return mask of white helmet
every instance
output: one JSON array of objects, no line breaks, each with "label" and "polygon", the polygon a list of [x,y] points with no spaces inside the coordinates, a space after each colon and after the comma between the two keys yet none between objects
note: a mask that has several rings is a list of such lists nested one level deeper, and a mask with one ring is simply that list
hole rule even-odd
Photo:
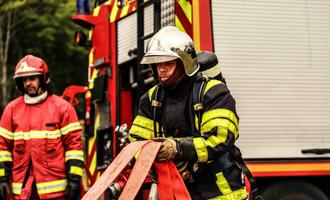
[{"label": "white helmet", "polygon": [[179,58],[182,62],[185,70],[186,75],[191,76],[195,74],[198,70],[199,66],[195,49],[194,44],[192,40],[189,35],[184,32],[182,32],[177,28],[173,26],[168,26],[161,29],[152,37],[147,46],[147,50],[144,56],[141,61],[141,64],[152,64],[165,62],[177,59]]}]

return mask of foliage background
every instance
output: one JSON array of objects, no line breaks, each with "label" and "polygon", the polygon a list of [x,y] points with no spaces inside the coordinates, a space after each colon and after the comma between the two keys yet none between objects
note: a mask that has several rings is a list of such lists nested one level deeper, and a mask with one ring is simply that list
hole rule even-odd
[{"label": "foliage background", "polygon": [[[40,57],[44,59],[48,65],[52,82],[52,89],[54,93],[61,95],[64,89],[70,85],[87,85],[87,55],[88,51],[86,47],[79,47],[74,42],[74,32],[83,29],[74,24],[70,17],[76,13],[75,1],[71,0],[0,0],[0,69],[1,88],[0,93],[1,100],[0,107],[0,116],[5,105],[11,100],[17,97],[20,93],[16,90],[14,82],[12,77],[15,66],[19,59],[23,57],[27,54],[32,54]],[[7,95],[4,91],[3,88],[7,88]]]}]

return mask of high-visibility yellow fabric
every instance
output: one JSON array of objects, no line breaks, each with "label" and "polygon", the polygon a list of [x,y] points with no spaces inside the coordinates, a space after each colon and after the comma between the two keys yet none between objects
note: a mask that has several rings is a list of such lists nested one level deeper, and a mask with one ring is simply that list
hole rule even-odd
[{"label": "high-visibility yellow fabric", "polygon": [[9,131],[4,128],[0,127],[0,136],[1,136],[10,140],[13,140],[14,138],[14,137],[13,133]]},{"label": "high-visibility yellow fabric", "polygon": [[36,185],[38,192],[38,194],[47,194],[56,192],[65,191],[67,184],[67,180],[65,179],[61,180],[59,180],[47,182],[37,183]]},{"label": "high-visibility yellow fabric", "polygon": [[228,182],[224,176],[222,172],[220,172],[216,174],[217,179],[216,183],[218,186],[218,187],[222,194],[226,195],[227,194],[231,193],[232,191]]},{"label": "high-visibility yellow fabric", "polygon": [[68,150],[70,151],[66,151],[65,154],[65,161],[72,160],[72,159],[84,161],[84,155],[83,150]]},{"label": "high-visibility yellow fabric", "polygon": [[220,84],[224,84],[224,83],[218,80],[209,80],[206,85],[204,92],[204,96],[209,90],[210,89],[215,86]]},{"label": "high-visibility yellow fabric", "polygon": [[208,159],[208,152],[206,147],[205,140],[203,138],[199,137],[195,138],[193,138],[193,142],[195,147],[198,158],[197,162],[206,162]]},{"label": "high-visibility yellow fabric", "polygon": [[55,139],[61,137],[61,135],[65,135],[73,131],[77,130],[81,130],[81,127],[78,121],[74,123],[68,124],[68,125],[60,129],[54,130],[32,130],[28,132],[19,131],[17,132],[12,132],[8,131],[5,129],[0,127],[0,136],[2,136],[8,139],[13,140],[21,140],[40,139],[46,139],[44,138],[51,139]]},{"label": "high-visibility yellow fabric", "polygon": [[[134,120],[132,126],[130,130],[130,135],[135,135],[141,137],[145,139],[150,139],[154,137],[154,121],[145,117],[138,115]],[[156,123],[157,128],[159,127],[158,123]],[[131,139],[135,140],[132,138],[131,138]]]},{"label": "high-visibility yellow fabric", "polygon": [[82,176],[83,172],[83,169],[80,167],[75,166],[71,166],[69,172],[71,174],[75,174],[81,176]]},{"label": "high-visibility yellow fabric", "polygon": [[245,188],[241,189],[239,189],[232,192],[228,194],[224,195],[209,199],[210,200],[246,200],[248,196],[248,194]]},{"label": "high-visibility yellow fabric", "polygon": [[2,150],[1,152],[0,150],[0,162],[7,162],[5,161],[9,162],[12,162],[12,153],[9,151]]},{"label": "high-visibility yellow fabric", "polygon": [[6,176],[5,175],[5,169],[4,168],[0,168],[0,177]]},{"label": "high-visibility yellow fabric", "polygon": [[238,130],[237,130],[235,125],[229,120],[227,119],[216,118],[211,120],[202,125],[201,132],[203,133],[208,132],[212,130],[216,127],[221,127],[226,128],[232,132],[233,133],[234,133],[236,139],[238,136]]},{"label": "high-visibility yellow fabric", "polygon": [[213,109],[208,111],[203,114],[202,120],[202,124],[203,124],[208,121],[215,118],[226,118],[233,122],[237,130],[239,128],[238,121],[237,117],[236,116],[233,111],[232,111],[228,109],[223,108],[219,108],[217,109]]},{"label": "high-visibility yellow fabric", "polygon": [[13,182],[12,185],[13,194],[20,195],[21,194],[22,186],[24,184],[20,183]]}]

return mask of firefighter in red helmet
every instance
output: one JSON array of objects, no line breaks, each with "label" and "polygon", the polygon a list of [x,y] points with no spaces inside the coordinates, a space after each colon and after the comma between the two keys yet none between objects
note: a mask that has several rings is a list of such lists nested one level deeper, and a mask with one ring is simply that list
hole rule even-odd
[{"label": "firefighter in red helmet", "polygon": [[[29,96],[33,97],[43,93],[44,91],[48,89],[49,81],[50,83],[48,68],[47,64],[40,58],[36,57],[32,55],[28,55],[21,59],[16,66],[14,74],[14,79],[19,90],[23,93],[27,92],[28,96]],[[40,83],[38,89],[39,90],[34,92],[37,92],[33,94],[32,93],[25,90],[23,80],[27,78],[25,77],[34,77],[38,78]]]},{"label": "firefighter in red helmet", "polygon": [[81,189],[80,182],[84,158],[83,156],[81,136],[81,127],[78,121],[76,113],[73,107],[67,102],[58,96],[50,92],[49,87],[49,77],[48,66],[42,59],[32,55],[27,55],[18,62],[15,70],[14,77],[17,87],[22,93],[22,95],[8,104],[5,109],[1,118],[0,125],[0,197],[5,198],[10,195],[12,199],[79,199]]},{"label": "firefighter in red helmet", "polygon": [[163,142],[155,160],[159,162],[165,162],[172,160],[176,163],[192,199],[197,200],[205,199],[240,200],[247,199],[247,194],[242,177],[242,171],[230,153],[238,136],[239,125],[236,110],[235,101],[227,87],[223,82],[203,76],[199,72],[199,65],[193,41],[188,34],[180,31],[175,27],[170,26],[163,28],[153,36],[148,44],[146,52],[140,63],[148,64],[159,83],[141,97],[138,112],[133,122],[129,135],[130,141],[152,139]]}]

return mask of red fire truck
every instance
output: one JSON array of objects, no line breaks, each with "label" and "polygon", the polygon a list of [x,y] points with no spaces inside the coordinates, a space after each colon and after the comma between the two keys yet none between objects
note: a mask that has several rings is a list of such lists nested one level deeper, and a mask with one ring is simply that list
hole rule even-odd
[{"label": "red fire truck", "polygon": [[95,0],[92,12],[88,8],[88,2],[77,1],[78,12],[72,18],[75,23],[85,28],[86,31],[76,33],[76,42],[87,47],[89,51],[88,65],[81,67],[88,67],[88,89],[80,88],[85,94],[86,104],[85,131],[86,143],[86,163],[87,185],[91,186],[119,152],[135,114],[139,97],[154,84],[150,70],[145,66],[139,64],[147,43],[151,36],[163,26],[173,25],[186,32],[193,38],[198,51],[212,51],[217,55],[229,88],[237,101],[237,107],[240,118],[240,136],[238,144],[249,167],[255,177],[265,199],[325,200],[330,199],[330,40],[330,2],[321,0],[309,1],[289,0],[283,1],[247,0],[148,0],[117,0],[99,1]]}]

